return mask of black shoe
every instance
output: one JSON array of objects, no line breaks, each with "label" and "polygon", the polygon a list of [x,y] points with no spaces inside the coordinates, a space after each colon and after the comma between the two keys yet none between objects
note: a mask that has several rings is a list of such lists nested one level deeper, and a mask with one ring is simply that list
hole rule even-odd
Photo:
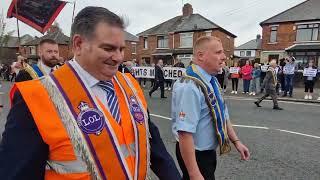
[{"label": "black shoe", "polygon": [[287,97],[287,94],[285,94],[281,97]]},{"label": "black shoe", "polygon": [[162,97],[160,98],[168,98],[164,96]]},{"label": "black shoe", "polygon": [[262,107],[258,102],[254,102],[254,104],[258,107]]},{"label": "black shoe", "polygon": [[291,98],[294,96],[292,94],[288,96]]},{"label": "black shoe", "polygon": [[152,95],[149,91],[149,97],[152,97]]},{"label": "black shoe", "polygon": [[277,106],[272,108],[275,110],[282,110],[284,109]]}]

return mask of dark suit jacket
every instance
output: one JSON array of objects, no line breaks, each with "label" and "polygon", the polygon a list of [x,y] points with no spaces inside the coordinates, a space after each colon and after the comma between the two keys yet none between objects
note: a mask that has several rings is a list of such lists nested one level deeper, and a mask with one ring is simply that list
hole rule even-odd
[{"label": "dark suit jacket", "polygon": [[[39,132],[31,114],[19,91],[16,91],[13,101],[13,106],[9,113],[0,145],[0,179],[3,180],[21,179],[32,180],[44,179],[46,160],[48,159],[49,151],[48,145],[43,140]],[[172,158],[166,150],[157,128],[149,119],[149,125],[151,136],[150,142],[151,148],[151,168],[156,175],[161,179],[166,180],[172,180],[181,179],[180,175]]]},{"label": "dark suit jacket", "polygon": [[155,80],[159,82],[164,82],[165,81],[164,76],[164,71],[163,73],[162,68],[157,65],[155,65]]},{"label": "dark suit jacket", "polygon": [[18,74],[15,79],[15,82],[21,82],[29,80],[32,80],[32,78],[28,72],[24,70],[20,70]]}]

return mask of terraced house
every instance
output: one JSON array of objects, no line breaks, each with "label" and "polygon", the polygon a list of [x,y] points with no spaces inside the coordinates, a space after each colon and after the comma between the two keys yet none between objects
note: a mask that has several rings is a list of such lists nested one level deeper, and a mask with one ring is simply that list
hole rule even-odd
[{"label": "terraced house", "polygon": [[196,40],[197,39],[202,36],[214,36],[219,37],[222,41],[225,52],[227,58],[231,58],[234,52],[234,41],[235,35],[219,26],[201,15],[193,13],[193,8],[191,4],[188,3],[184,5],[182,10],[182,14],[160,24],[145,31],[138,34],[139,38],[138,52],[139,56],[139,61],[144,61],[148,64],[156,62],[159,59],[163,59],[165,64],[174,64],[177,59],[181,60],[186,66],[192,60],[193,54],[193,46]]},{"label": "terraced house", "polygon": [[307,64],[309,60],[315,60],[317,66],[320,67],[320,36],[319,32],[320,28],[320,0],[307,0],[298,5],[287,10],[264,21],[260,23],[260,24],[263,29],[262,52],[261,56],[262,62],[267,61],[271,59],[281,59],[288,55],[295,57],[296,61],[301,69]]}]

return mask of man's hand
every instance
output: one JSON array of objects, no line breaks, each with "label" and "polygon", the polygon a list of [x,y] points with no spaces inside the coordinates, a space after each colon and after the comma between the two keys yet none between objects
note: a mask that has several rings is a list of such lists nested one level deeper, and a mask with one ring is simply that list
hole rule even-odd
[{"label": "man's hand", "polygon": [[249,160],[250,156],[250,153],[248,148],[243,144],[239,141],[238,141],[234,143],[235,147],[240,154],[241,156],[242,161],[243,160],[247,160],[245,161]]},{"label": "man's hand", "polygon": [[204,178],[201,173],[197,173],[199,174],[190,175],[190,180],[204,180]]}]

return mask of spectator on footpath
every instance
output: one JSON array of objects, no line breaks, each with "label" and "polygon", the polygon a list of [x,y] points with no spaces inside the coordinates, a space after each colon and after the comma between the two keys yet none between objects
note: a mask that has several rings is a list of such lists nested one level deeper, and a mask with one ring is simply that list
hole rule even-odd
[{"label": "spectator on footpath", "polygon": [[227,65],[226,66],[226,62],[223,62],[222,67],[223,68],[225,72],[224,76],[224,80],[223,87],[222,87],[225,94],[227,88],[229,79],[230,71]]},{"label": "spectator on footpath", "polygon": [[173,66],[174,67],[185,68],[185,66],[181,61],[179,58],[177,61]]},{"label": "spectator on footpath", "polygon": [[224,80],[226,72],[224,68],[221,67],[221,68],[218,73],[218,74],[215,75],[218,81],[221,88],[222,90],[224,86]]},{"label": "spectator on footpath", "polygon": [[11,65],[12,69],[11,67],[12,72],[12,76],[10,81],[12,82],[16,81],[16,77],[19,73],[19,71],[23,69],[23,65],[25,58],[23,56],[19,55],[17,58],[17,59],[18,60]]},{"label": "spectator on footpath", "polygon": [[240,75],[240,68],[238,64],[238,62],[234,62],[233,66],[231,67],[233,68],[237,68],[237,72],[233,73],[231,73],[232,86],[232,90],[231,94],[238,94],[238,87]]},{"label": "spectator on footpath", "polygon": [[[313,98],[314,86],[316,81],[316,77],[308,76],[304,76],[305,91],[305,95],[304,99],[309,100],[307,99],[312,100]],[[306,69],[309,70],[317,69],[318,68],[314,66],[314,61],[312,60],[310,60],[308,66],[307,65]]]},{"label": "spectator on footpath", "polygon": [[260,81],[261,71],[260,67],[258,63],[255,63],[254,66],[254,68],[252,72],[252,77],[250,89],[250,94],[248,95],[252,95],[254,96],[260,92]]},{"label": "spectator on footpath", "polygon": [[292,97],[293,95],[293,82],[295,71],[297,67],[294,57],[288,57],[290,58],[286,58],[286,65],[284,67],[285,84],[286,88],[284,94],[283,93],[283,97],[286,97],[288,94],[289,92],[289,97]]},{"label": "spectator on footpath", "polygon": [[261,107],[260,103],[266,98],[270,95],[273,101],[273,109],[278,110],[282,110],[284,109],[280,108],[278,104],[276,90],[277,78],[275,70],[276,66],[277,68],[277,64],[276,60],[271,60],[270,62],[270,66],[269,66],[265,77],[263,82],[263,86],[265,89],[265,95],[255,102],[254,103],[257,107]]},{"label": "spectator on footpath", "polygon": [[[146,87],[146,78],[139,78],[139,83],[141,87],[142,84],[142,87]],[[146,67],[147,65],[144,59],[143,58],[139,66],[142,67]]]},{"label": "spectator on footpath", "polygon": [[[165,79],[166,87],[165,85],[165,90],[167,90],[171,91],[172,87],[172,79]],[[172,67],[172,65],[165,65],[165,67]]]},{"label": "spectator on footpath", "polygon": [[217,165],[217,154],[216,150],[220,148],[220,155],[230,153],[232,143],[241,156],[241,160],[249,160],[250,156],[249,150],[238,138],[232,126],[227,106],[224,101],[217,79],[214,75],[218,73],[221,68],[222,62],[226,60],[221,40],[215,37],[203,36],[196,41],[194,47],[194,64],[187,67],[185,75],[178,79],[174,85],[173,91],[171,116],[172,118],[172,130],[176,140],[176,157],[183,175],[183,180],[215,180],[215,172]]},{"label": "spectator on footpath", "polygon": [[265,78],[266,74],[267,71],[265,70],[264,69],[265,66],[268,66],[268,63],[265,62],[262,66],[261,64],[261,69],[260,84],[260,90],[261,88],[260,93],[263,93],[264,89],[264,87],[262,86],[264,78]]},{"label": "spectator on footpath", "polygon": [[285,76],[283,70],[286,63],[285,64],[285,59],[281,59],[278,68],[279,66],[278,75],[278,81],[280,85],[280,89],[279,91],[280,93],[285,92],[286,87],[285,86]]},{"label": "spectator on footpath", "polygon": [[252,72],[253,68],[252,65],[251,65],[249,60],[247,60],[245,66],[244,65],[241,69],[241,73],[243,81],[243,94],[249,94],[250,82],[252,78]]},{"label": "spectator on footpath", "polygon": [[[153,88],[155,84],[155,78],[151,78],[150,80],[151,86],[150,84],[150,88]],[[154,68],[155,68],[155,63],[151,63],[151,67]]]}]

